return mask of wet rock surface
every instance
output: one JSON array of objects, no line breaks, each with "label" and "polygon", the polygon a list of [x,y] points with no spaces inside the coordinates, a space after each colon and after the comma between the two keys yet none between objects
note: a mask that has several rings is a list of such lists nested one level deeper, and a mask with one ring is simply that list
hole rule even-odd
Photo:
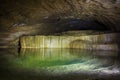
[{"label": "wet rock surface", "polygon": [[[7,0],[3,0],[1,1],[0,2],[0,41],[1,39],[0,45],[7,45],[5,44],[11,45],[12,42],[15,43],[16,39],[23,35],[33,35],[38,34],[43,35],[67,31],[70,30],[77,29],[81,30],[82,29],[95,29],[102,30],[100,29],[107,30],[108,30],[112,32],[119,32],[120,30],[120,14],[119,16],[120,10],[120,5],[119,7],[120,1],[118,0],[23,0],[25,1],[17,0],[10,0],[12,1]],[[29,27],[27,26],[31,26],[32,27],[32,31]]]},{"label": "wet rock surface", "polygon": [[[104,34],[94,35],[90,35],[90,32],[94,32],[93,31],[87,32],[89,31],[85,31],[83,32],[82,30],[81,34],[79,30],[79,32],[73,31],[69,32],[71,31],[67,32],[66,31],[66,36],[64,31],[64,33],[60,33],[64,35],[58,36],[38,36],[40,35],[36,36],[25,36],[20,38],[21,49],[22,48],[76,48],[81,49],[96,50],[113,50],[117,51],[119,50],[119,46],[118,46],[120,42],[117,38],[120,38],[115,36],[120,34],[114,33]],[[88,34],[86,33],[89,33],[89,35]]]}]

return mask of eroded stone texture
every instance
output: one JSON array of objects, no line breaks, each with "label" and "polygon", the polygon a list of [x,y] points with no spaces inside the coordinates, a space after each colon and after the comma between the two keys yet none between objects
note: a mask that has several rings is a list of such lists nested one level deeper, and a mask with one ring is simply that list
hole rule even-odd
[{"label": "eroded stone texture", "polygon": [[[67,27],[63,21],[63,23],[59,23],[59,21],[62,21],[66,19],[81,19],[86,20],[90,19],[95,20],[107,26],[110,30],[110,31],[119,32],[120,30],[120,0],[9,0],[1,0],[0,3],[0,35],[5,37],[0,37],[0,40],[2,40],[0,43],[2,45],[5,43],[9,44],[7,43],[11,42],[14,39],[18,38],[23,35],[27,35],[40,34],[44,34],[52,32],[56,32],[60,27],[61,31],[63,28],[63,27]],[[25,26],[31,26],[33,27],[32,30],[27,27]],[[39,27],[39,29],[35,27],[37,26],[35,25],[39,25],[37,27]],[[27,30],[23,31],[23,29],[24,28]],[[58,26],[59,24],[64,24],[59,26]],[[10,37],[12,36],[10,35],[16,35],[14,36]],[[19,34],[19,32],[21,33],[23,34]],[[37,24],[43,24],[41,25],[40,25]],[[52,26],[54,27],[50,27],[51,26]],[[7,42],[6,40],[7,37]],[[68,23],[67,21],[66,23]],[[62,28],[61,30],[61,26]],[[16,36],[17,34],[17,38]],[[53,25],[54,23],[54,26]],[[11,32],[12,31],[14,32]]]},{"label": "eroded stone texture", "polygon": [[[30,21],[32,22],[43,19],[56,18],[56,17],[67,18],[83,18],[94,17],[96,18],[100,16],[102,19],[105,18],[110,19],[111,23],[113,22],[111,20],[115,19],[119,19],[119,6],[116,5],[116,3],[119,3],[119,0],[34,0],[36,1],[30,0],[26,0],[22,1],[16,0],[18,1],[11,0],[11,2],[8,1],[10,0],[4,0],[6,1],[1,1],[1,14],[4,19],[3,20],[1,19],[4,23],[4,20],[8,22],[15,22],[14,24],[18,22],[18,23],[23,22],[29,23]],[[5,19],[5,18],[7,14],[8,19]],[[11,19],[13,20],[10,20]]]}]

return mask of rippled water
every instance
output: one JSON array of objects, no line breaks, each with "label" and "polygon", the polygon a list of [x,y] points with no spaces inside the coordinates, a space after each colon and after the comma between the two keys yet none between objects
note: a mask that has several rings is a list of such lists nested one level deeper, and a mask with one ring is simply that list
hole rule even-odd
[{"label": "rippled water", "polygon": [[119,78],[120,72],[120,65],[119,52],[107,51],[93,51],[74,49],[22,49],[18,51],[17,49],[0,49],[0,80],[120,80],[120,76]]}]

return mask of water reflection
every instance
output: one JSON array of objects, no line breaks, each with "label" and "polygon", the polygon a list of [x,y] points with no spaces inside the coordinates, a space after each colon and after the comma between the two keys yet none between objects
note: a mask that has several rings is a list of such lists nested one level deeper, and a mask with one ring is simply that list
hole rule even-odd
[{"label": "water reflection", "polygon": [[[13,72],[13,70],[17,71],[17,72],[22,71],[22,75],[25,70],[24,75],[31,73],[35,73],[35,76],[39,74],[40,75],[44,74],[44,76],[63,76],[61,77],[65,78],[65,74],[66,75],[70,77],[71,75],[72,79],[74,74],[74,77],[80,77],[77,79],[81,79],[83,78],[83,75],[89,79],[90,79],[91,76],[93,76],[92,79],[93,80],[93,77],[99,79],[100,76],[108,79],[108,75],[110,79],[112,74],[112,76],[120,75],[120,65],[119,61],[118,52],[106,51],[91,51],[75,49],[22,49],[21,48],[20,53],[13,52],[9,53],[11,52],[7,50],[3,50],[0,55],[4,55],[4,60],[3,57],[0,57],[0,60],[1,58],[3,64],[1,65],[5,68],[6,66],[7,70],[11,70],[12,68],[12,71],[8,71],[11,72]],[[2,54],[2,53],[6,53],[7,54]],[[6,71],[5,75],[7,73]],[[60,79],[55,79],[58,80]],[[27,70],[27,74],[26,72]],[[80,76],[81,74],[82,76]],[[67,80],[66,78],[65,80]],[[72,80],[74,80],[73,78]],[[113,78],[112,80],[114,80]],[[94,76],[95,75],[97,76]]]},{"label": "water reflection", "polygon": [[[76,49],[21,49],[21,53],[20,53],[19,57],[16,58],[11,61],[17,68],[21,68],[34,69],[44,69],[44,70],[54,74],[63,74],[73,72],[78,72],[85,71],[89,72],[89,71],[93,72],[97,72],[114,73],[119,73],[119,71],[116,67],[116,66],[118,62],[116,59],[114,59],[117,55],[117,54],[110,52],[91,51],[87,51]],[[113,70],[116,69],[115,71]]]}]

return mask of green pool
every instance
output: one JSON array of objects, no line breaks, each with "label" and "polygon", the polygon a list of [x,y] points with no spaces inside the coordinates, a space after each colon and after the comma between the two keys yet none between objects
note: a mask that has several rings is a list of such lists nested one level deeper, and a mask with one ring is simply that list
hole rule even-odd
[{"label": "green pool", "polygon": [[[0,70],[1,78],[0,80],[17,80],[21,79],[26,80],[62,80],[60,79],[69,80],[67,79],[73,80],[77,80],[75,79],[82,80],[93,80],[98,79],[102,80],[102,78],[108,79],[112,79],[113,80],[114,76],[119,76],[120,72],[119,65],[119,61],[118,52],[106,51],[93,51],[74,49],[21,49],[20,48],[19,53],[17,49],[3,49],[5,50],[1,50],[0,57],[1,63]],[[112,74],[112,78],[111,76]]]}]

